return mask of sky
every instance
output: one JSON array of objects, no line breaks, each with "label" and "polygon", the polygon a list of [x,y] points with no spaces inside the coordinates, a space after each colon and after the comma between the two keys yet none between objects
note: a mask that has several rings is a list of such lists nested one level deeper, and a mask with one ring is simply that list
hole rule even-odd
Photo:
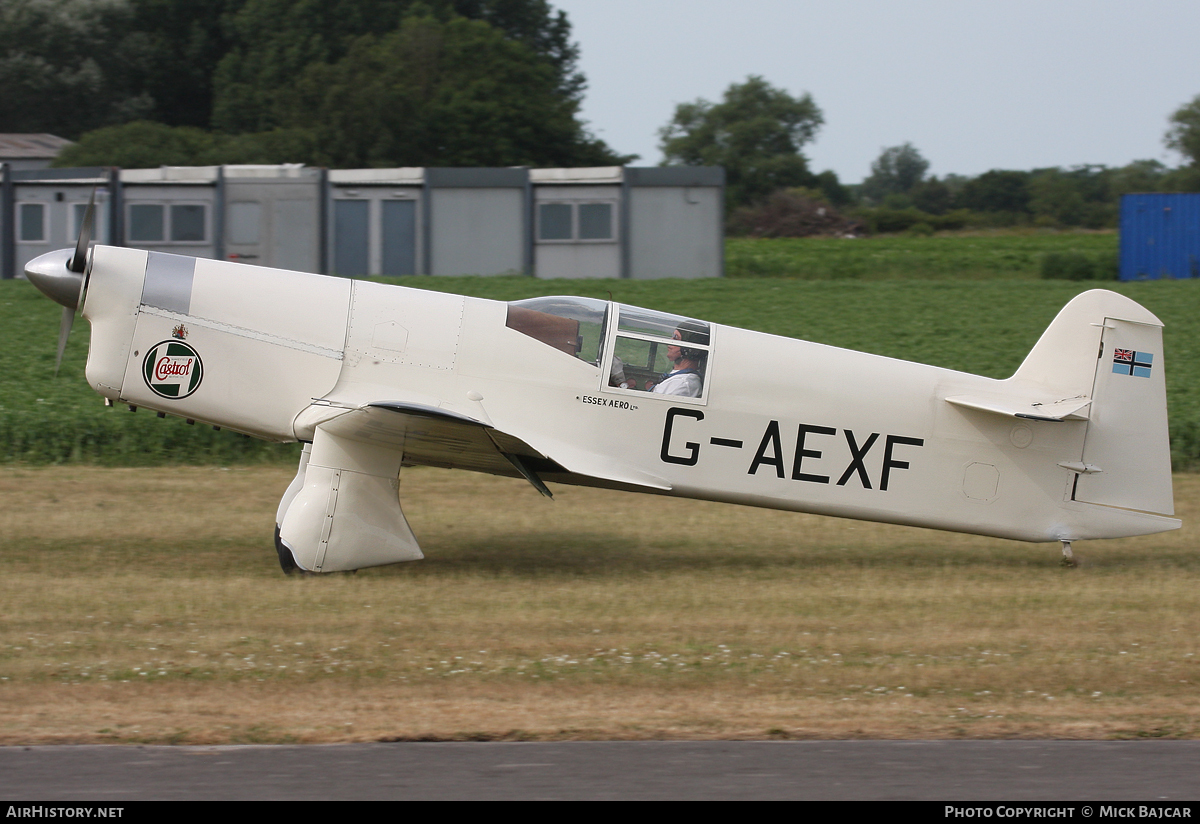
[{"label": "sky", "polygon": [[702,99],[718,102],[726,89],[754,74],[795,96],[810,93],[826,119],[815,141],[802,149],[815,173],[832,168],[844,184],[862,181],[883,148],[911,142],[930,163],[930,174],[977,175],[994,168],[1019,169],[1090,164],[1121,166],[1138,159],[1157,159],[1172,167],[1182,160],[1162,143],[1171,113],[1200,94],[1200,2],[1194,0],[792,0],[550,0],[567,14],[581,50],[579,67],[589,80],[582,113],[593,133],[619,152],[640,154],[634,165],[657,165],[662,159],[657,131],[670,121],[677,104]]}]

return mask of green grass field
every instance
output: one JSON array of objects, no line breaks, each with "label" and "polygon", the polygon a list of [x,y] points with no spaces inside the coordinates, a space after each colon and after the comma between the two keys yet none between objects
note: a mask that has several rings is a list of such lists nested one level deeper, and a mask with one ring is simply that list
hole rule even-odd
[{"label": "green grass field", "polygon": [[[1077,293],[1103,284],[1142,303],[1166,322],[1165,342],[1173,453],[1177,470],[1200,466],[1200,284],[1193,282],[1097,283],[1038,280],[1035,274],[1041,254],[1078,248],[1089,254],[1115,253],[1115,234],[1021,234],[917,238],[883,237],[858,240],[729,240],[730,270],[739,258],[774,260],[773,277],[733,277],[700,281],[538,280],[521,277],[405,277],[405,285],[507,301],[549,294],[579,294],[679,313],[717,322],[1000,378],[1012,374],[1057,311]],[[295,447],[262,444],[233,435],[104,406],[83,380],[88,324],[78,322],[59,378],[52,376],[59,309],[24,282],[0,282],[0,461],[34,463],[91,462],[113,465],[292,461]],[[784,277],[792,268],[810,266],[826,278]],[[839,278],[837,271],[870,271],[870,276]]]},{"label": "green grass field", "polygon": [[887,235],[861,239],[828,239],[820,238],[764,239],[730,238],[726,244],[726,276],[731,277],[777,277],[810,280],[950,280],[1037,279],[1045,254],[1076,253],[1112,265],[1118,253],[1118,235],[1113,232],[1052,232],[1029,230],[1018,232],[997,230],[966,233],[945,233],[931,237]]}]

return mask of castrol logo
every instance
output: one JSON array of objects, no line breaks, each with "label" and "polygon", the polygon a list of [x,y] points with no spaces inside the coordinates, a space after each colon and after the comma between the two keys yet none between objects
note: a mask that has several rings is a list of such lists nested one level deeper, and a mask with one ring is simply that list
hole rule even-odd
[{"label": "castrol logo", "polygon": [[168,340],[160,343],[148,350],[143,363],[143,373],[146,384],[154,393],[164,398],[181,399],[193,394],[200,385],[203,375],[203,366],[197,351],[189,345],[178,340]]}]

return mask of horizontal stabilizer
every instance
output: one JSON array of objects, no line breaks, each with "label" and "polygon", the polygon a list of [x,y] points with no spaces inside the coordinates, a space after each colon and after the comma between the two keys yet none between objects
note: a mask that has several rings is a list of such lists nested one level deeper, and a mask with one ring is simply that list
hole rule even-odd
[{"label": "horizontal stabilizer", "polygon": [[992,398],[964,395],[946,397],[946,401],[957,406],[981,410],[1005,416],[1047,421],[1084,420],[1088,419],[1091,399],[1087,397],[1078,397],[1055,400],[1040,400],[1025,398]]}]

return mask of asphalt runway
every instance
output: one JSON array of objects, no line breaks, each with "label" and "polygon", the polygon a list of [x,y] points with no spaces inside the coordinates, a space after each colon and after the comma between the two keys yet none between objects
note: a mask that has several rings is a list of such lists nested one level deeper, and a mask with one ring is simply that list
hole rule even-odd
[{"label": "asphalt runway", "polygon": [[9,801],[85,801],[103,804],[147,800],[279,800],[730,799],[992,801],[1132,801],[1154,803],[1200,801],[1200,741],[782,741],[744,742],[387,743],[303,746],[45,746],[0,748],[0,797]]}]

